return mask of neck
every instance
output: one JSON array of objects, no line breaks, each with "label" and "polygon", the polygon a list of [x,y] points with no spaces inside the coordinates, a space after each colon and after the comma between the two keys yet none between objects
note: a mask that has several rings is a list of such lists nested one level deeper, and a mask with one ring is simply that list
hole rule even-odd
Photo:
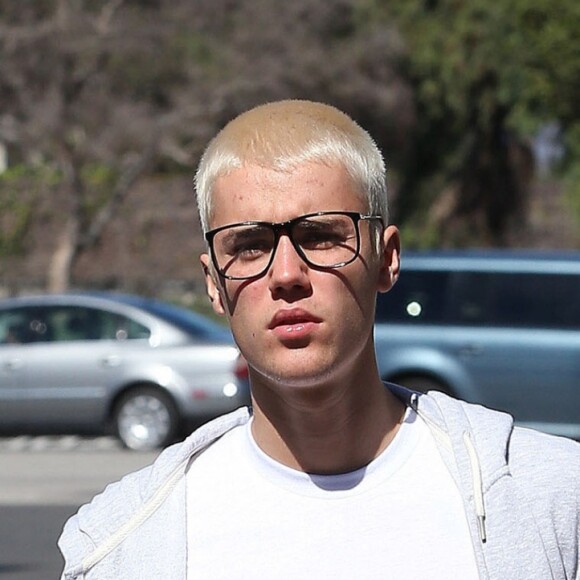
[{"label": "neck", "polygon": [[404,404],[388,391],[381,382],[375,365],[374,372],[355,373],[351,376],[310,387],[290,387],[267,381],[262,377],[252,377],[252,386],[254,413],[252,432],[259,447],[272,458],[289,467],[310,473],[323,474],[345,473],[365,466],[382,452],[394,438],[404,415]]}]

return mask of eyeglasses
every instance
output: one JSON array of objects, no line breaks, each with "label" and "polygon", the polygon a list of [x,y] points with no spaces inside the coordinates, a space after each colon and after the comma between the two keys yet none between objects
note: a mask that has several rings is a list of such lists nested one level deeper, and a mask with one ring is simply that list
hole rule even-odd
[{"label": "eyeglasses", "polygon": [[213,264],[221,277],[232,280],[243,280],[262,276],[271,267],[281,234],[287,235],[296,251],[305,263],[314,268],[331,269],[339,268],[351,263],[358,257],[360,250],[360,237],[359,222],[369,220],[383,220],[379,215],[363,215],[362,213],[346,212],[321,212],[300,216],[288,221],[277,223],[251,221],[223,226],[209,231],[204,235],[210,247]]}]

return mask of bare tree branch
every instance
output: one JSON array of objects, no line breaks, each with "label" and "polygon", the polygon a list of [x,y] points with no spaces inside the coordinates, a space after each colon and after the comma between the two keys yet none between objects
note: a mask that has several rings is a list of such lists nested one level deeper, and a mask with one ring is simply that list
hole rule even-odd
[{"label": "bare tree branch", "polygon": [[124,0],[111,0],[104,5],[99,15],[95,21],[95,29],[99,35],[103,37],[110,33],[111,22],[117,12],[124,3]]},{"label": "bare tree branch", "polygon": [[81,251],[95,244],[102,234],[104,229],[109,223],[137,180],[145,173],[152,163],[158,151],[159,137],[155,136],[150,142],[147,147],[139,157],[120,177],[108,201],[100,210],[92,221],[87,232],[80,238],[79,248]]}]

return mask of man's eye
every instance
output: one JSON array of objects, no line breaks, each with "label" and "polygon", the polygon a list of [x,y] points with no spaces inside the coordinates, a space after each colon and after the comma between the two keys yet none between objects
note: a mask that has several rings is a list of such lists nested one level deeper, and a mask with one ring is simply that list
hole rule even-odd
[{"label": "man's eye", "polygon": [[242,259],[250,259],[258,257],[271,251],[272,244],[269,240],[263,239],[255,239],[251,240],[241,240],[232,245],[229,252],[234,257]]},{"label": "man's eye", "polygon": [[306,249],[321,249],[330,248],[344,243],[346,240],[344,232],[335,229],[319,228],[310,227],[306,229],[301,230],[297,236],[297,240],[300,245]]},{"label": "man's eye", "polygon": [[308,247],[329,247],[337,244],[341,242],[342,238],[333,232],[320,232],[318,233],[312,233],[307,236],[304,236],[301,240],[301,245],[304,245]]}]

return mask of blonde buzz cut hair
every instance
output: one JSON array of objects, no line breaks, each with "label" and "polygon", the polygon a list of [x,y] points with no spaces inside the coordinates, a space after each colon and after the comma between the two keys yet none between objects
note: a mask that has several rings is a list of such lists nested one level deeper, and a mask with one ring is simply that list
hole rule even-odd
[{"label": "blonde buzz cut hair", "polygon": [[371,136],[346,114],[327,104],[301,100],[285,100],[261,105],[243,113],[227,124],[209,143],[200,161],[195,178],[195,187],[199,214],[203,232],[208,232],[212,209],[211,196],[216,179],[247,164],[257,165],[278,171],[289,171],[304,163],[342,164],[367,203],[369,213],[380,215],[385,226],[388,221],[388,211],[385,166],[381,153]]}]

